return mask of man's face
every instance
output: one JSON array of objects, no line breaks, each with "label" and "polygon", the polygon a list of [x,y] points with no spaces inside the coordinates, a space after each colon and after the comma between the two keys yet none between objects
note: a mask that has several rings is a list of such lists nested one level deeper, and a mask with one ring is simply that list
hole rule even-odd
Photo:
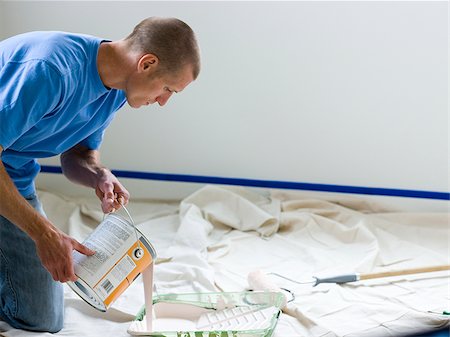
[{"label": "man's face", "polygon": [[193,80],[191,67],[186,66],[182,71],[175,75],[173,74],[162,74],[158,75],[153,72],[154,75],[145,70],[134,73],[129,79],[125,90],[128,103],[131,107],[136,108],[146,105],[157,103],[161,106],[164,106],[173,94],[181,91],[190,84]]}]

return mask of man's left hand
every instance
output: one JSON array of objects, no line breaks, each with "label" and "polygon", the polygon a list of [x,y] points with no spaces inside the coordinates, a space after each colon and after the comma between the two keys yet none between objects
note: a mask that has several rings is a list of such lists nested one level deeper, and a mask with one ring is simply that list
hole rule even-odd
[{"label": "man's left hand", "polygon": [[130,195],[129,193],[119,181],[109,170],[105,169],[104,172],[97,183],[95,190],[96,194],[101,201],[102,209],[104,213],[108,213],[113,212],[119,209],[122,205],[126,205],[129,201]]}]

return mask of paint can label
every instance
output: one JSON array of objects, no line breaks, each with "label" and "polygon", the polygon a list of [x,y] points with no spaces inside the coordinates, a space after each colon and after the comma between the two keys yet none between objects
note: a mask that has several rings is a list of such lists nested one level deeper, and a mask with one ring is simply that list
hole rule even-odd
[{"label": "paint can label", "polygon": [[124,292],[137,276],[156,259],[156,252],[151,244],[140,231],[135,228],[133,224],[116,213],[110,213],[104,219],[82,244],[95,251],[95,255],[87,256],[75,251],[73,252],[74,268],[79,280],[67,283],[78,295],[95,308],[101,311],[106,311],[119,296]]}]

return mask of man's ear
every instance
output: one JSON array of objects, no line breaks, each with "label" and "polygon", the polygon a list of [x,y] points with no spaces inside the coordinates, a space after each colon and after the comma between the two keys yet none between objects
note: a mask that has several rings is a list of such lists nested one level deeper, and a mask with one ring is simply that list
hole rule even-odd
[{"label": "man's ear", "polygon": [[143,72],[154,71],[157,67],[159,63],[159,60],[157,56],[153,54],[144,54],[139,60],[137,65],[138,69],[139,72]]}]

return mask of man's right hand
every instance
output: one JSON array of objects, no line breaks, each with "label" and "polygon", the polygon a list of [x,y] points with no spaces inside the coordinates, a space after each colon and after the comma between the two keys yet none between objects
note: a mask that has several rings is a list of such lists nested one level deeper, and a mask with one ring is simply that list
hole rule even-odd
[{"label": "man's right hand", "polygon": [[85,255],[94,255],[96,251],[93,251],[59,230],[51,226],[35,240],[38,255],[43,265],[50,273],[55,281],[65,282],[70,281],[76,281],[77,277],[74,272],[73,260],[72,255],[72,251],[75,250]]}]

